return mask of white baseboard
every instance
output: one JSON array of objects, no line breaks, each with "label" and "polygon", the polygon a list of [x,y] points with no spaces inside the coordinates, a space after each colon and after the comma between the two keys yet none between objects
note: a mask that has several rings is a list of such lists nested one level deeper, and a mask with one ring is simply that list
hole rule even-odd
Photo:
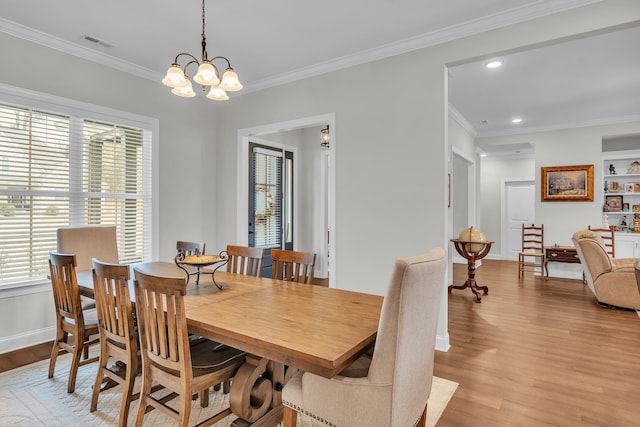
[{"label": "white baseboard", "polygon": [[0,354],[31,346],[45,342],[55,340],[56,326],[46,328],[37,330],[29,331],[25,333],[6,337],[0,339]]},{"label": "white baseboard", "polygon": [[445,334],[447,335],[437,335],[436,338],[435,349],[439,351],[446,352],[450,349],[449,333]]}]

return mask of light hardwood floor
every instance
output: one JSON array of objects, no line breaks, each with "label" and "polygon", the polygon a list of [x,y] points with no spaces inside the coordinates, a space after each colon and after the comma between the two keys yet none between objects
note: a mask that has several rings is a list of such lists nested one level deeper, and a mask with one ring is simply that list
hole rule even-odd
[{"label": "light hardwood floor", "polygon": [[[449,298],[449,329],[451,348],[448,352],[436,352],[434,374],[460,384],[438,423],[438,427],[468,426],[472,427],[601,426],[611,427],[640,426],[640,318],[635,311],[609,309],[598,306],[587,287],[578,280],[553,279],[546,281],[527,273],[523,281],[518,281],[517,262],[486,260],[476,271],[478,284],[489,286],[489,292],[478,305],[469,289],[453,291]],[[49,357],[52,344],[48,343],[0,356],[0,371]],[[466,265],[454,265],[454,282],[459,285],[466,279]]]},{"label": "light hardwood floor", "polygon": [[[523,280],[518,281],[517,262],[483,260],[484,265],[475,270],[478,283],[489,287],[489,295],[483,296],[481,304],[475,303],[470,289],[456,290],[449,297],[449,329],[451,348],[448,352],[436,352],[434,374],[458,382],[460,386],[442,415],[437,427],[458,426],[524,426],[605,426],[609,427],[640,426],[640,318],[635,311],[599,307],[587,286],[578,280],[558,279],[543,280],[528,273]],[[461,284],[466,278],[466,265],[454,265],[454,283]]]}]

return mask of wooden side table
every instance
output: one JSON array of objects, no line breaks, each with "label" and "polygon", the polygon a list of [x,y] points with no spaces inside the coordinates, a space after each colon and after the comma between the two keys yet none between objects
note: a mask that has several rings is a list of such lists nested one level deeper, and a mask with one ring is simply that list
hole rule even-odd
[{"label": "wooden side table", "polygon": [[575,247],[561,246],[552,246],[550,247],[545,247],[544,267],[545,271],[546,280],[549,280],[548,266],[548,262],[576,263],[581,263]]},{"label": "wooden side table", "polygon": [[[475,262],[485,257],[489,252],[494,241],[480,242],[474,242],[464,241],[457,239],[451,239],[458,253],[468,261],[468,278],[462,286],[450,285],[448,288],[449,295],[453,289],[461,289],[470,288],[476,297],[477,302],[481,304],[481,297],[478,291],[482,290],[484,295],[488,294],[488,286],[479,286],[475,280]],[[468,252],[468,244],[479,245],[483,245],[482,249],[477,252]]]}]

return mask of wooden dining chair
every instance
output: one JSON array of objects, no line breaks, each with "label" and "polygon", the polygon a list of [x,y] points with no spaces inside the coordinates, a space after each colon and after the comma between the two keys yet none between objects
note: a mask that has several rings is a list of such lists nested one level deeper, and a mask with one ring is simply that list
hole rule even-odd
[{"label": "wooden dining chair", "polygon": [[[101,348],[99,366],[93,390],[90,411],[94,412],[97,408],[98,398],[103,381],[107,378],[123,386],[118,423],[120,427],[126,426],[131,402],[134,398],[133,393],[134,382],[138,370],[139,362],[138,339],[135,331],[133,306],[129,289],[130,269],[128,265],[123,265],[103,263],[93,258],[93,278],[96,306],[98,316]],[[111,362],[119,362],[118,367],[124,366],[124,378],[112,368]]]},{"label": "wooden dining chair", "polygon": [[614,226],[610,226],[609,228],[592,228],[589,224],[588,229],[589,230],[599,233],[603,240],[608,254],[613,258],[615,258],[615,237]]},{"label": "wooden dining chair", "polygon": [[[522,245],[521,250],[518,255],[518,262],[519,278],[523,278],[525,270],[535,271],[536,267],[540,269],[540,277],[543,278],[545,276],[543,271],[545,262],[544,237],[544,225],[536,226],[533,224],[530,226],[526,226],[522,223]],[[528,260],[528,258],[533,258],[532,260]]]},{"label": "wooden dining chair", "polygon": [[263,266],[264,249],[260,248],[241,246],[227,245],[226,251],[229,257],[227,264],[227,272],[229,272],[257,277],[261,277]]},{"label": "wooden dining chair", "polygon": [[49,267],[55,306],[56,324],[56,333],[49,365],[48,378],[53,378],[57,357],[61,353],[67,352],[72,353],[72,359],[68,382],[68,393],[74,393],[78,367],[86,364],[98,361],[98,357],[89,358],[89,347],[99,343],[98,332],[98,322],[96,308],[83,310],[81,305],[79,289],[76,276],[76,255],[50,252]]},{"label": "wooden dining chair", "polygon": [[[134,284],[142,360],[142,386],[136,422],[136,426],[141,426],[148,407],[155,408],[178,421],[178,425],[187,426],[191,409],[192,395],[200,393],[201,406],[207,406],[209,389],[231,379],[239,368],[245,361],[245,354],[241,351],[195,336],[188,335],[184,301],[186,290],[186,279],[158,277],[146,274],[136,268]],[[152,397],[152,386],[154,382],[161,384],[173,393],[163,397]],[[232,413],[227,407],[201,423],[209,426]],[[179,409],[175,410],[167,406],[165,402],[174,395],[180,397]]]},{"label": "wooden dining chair", "polygon": [[425,426],[427,405],[431,390],[433,375],[434,352],[438,320],[447,263],[446,251],[442,248],[435,248],[424,255],[396,260],[383,303],[372,358],[365,354],[335,377],[327,378],[307,372],[298,371],[286,384],[282,392],[284,411],[283,427],[295,427],[298,412],[303,413],[315,420],[323,420],[323,425],[346,427],[392,427]]},{"label": "wooden dining chair", "polygon": [[201,272],[201,267],[199,266],[193,267],[193,266],[180,263],[180,261],[189,256],[198,256],[205,255],[206,245],[204,242],[177,241],[177,254],[175,258],[175,262],[187,275],[186,277],[188,285],[191,275],[196,275],[197,277],[196,282],[199,283]]},{"label": "wooden dining chair", "polygon": [[286,250],[272,249],[271,252],[272,262],[272,278],[276,279],[310,284],[314,276],[315,253],[310,253]]}]

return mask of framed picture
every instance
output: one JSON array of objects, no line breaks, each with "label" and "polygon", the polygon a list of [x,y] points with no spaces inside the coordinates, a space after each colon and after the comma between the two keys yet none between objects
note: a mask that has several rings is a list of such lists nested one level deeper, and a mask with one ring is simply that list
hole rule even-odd
[{"label": "framed picture", "polygon": [[609,211],[612,212],[621,212],[623,208],[623,196],[621,195],[607,195],[609,196],[605,196],[605,201],[606,203],[609,207]]},{"label": "framed picture", "polygon": [[634,183],[625,183],[624,187],[624,191],[625,193],[629,193],[634,192]]},{"label": "framed picture", "polygon": [[[569,166],[541,167],[541,202],[556,201],[594,201],[593,180],[594,165],[579,165],[577,166]],[[619,211],[622,207],[622,198],[620,197]]]},{"label": "framed picture", "polygon": [[634,183],[633,193],[634,192],[640,192],[640,183]]},{"label": "framed picture", "polygon": [[629,203],[623,203],[622,206],[622,211],[624,212],[628,212],[630,211],[630,207]]},{"label": "framed picture", "polygon": [[636,213],[640,212],[640,206],[639,204],[635,204],[633,205],[632,206],[632,212]]}]

